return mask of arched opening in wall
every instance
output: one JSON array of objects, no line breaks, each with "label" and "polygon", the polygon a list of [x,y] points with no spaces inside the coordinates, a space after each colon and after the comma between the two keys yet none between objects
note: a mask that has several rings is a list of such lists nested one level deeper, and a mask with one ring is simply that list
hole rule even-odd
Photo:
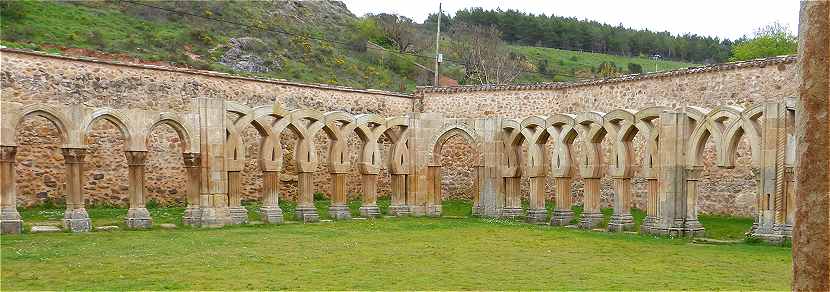
[{"label": "arched opening in wall", "polygon": [[392,191],[391,178],[391,174],[389,168],[389,160],[392,154],[392,141],[388,134],[383,134],[378,140],[378,145],[380,149],[380,169],[377,175],[376,189],[377,199],[377,204],[381,214],[384,215],[389,215],[389,207],[391,204]]},{"label": "arched opening in wall", "polygon": [[703,169],[699,176],[697,200],[698,220],[705,227],[706,237],[732,239],[741,239],[745,237],[744,233],[750,230],[753,224],[753,215],[756,211],[756,204],[758,199],[758,184],[756,176],[752,173],[752,160],[749,143],[745,136],[741,138],[736,151],[735,167],[731,169],[718,167],[716,153],[715,144],[710,137],[706,141],[702,156]]},{"label": "arched opening in wall", "polygon": [[85,143],[87,147],[82,190],[87,201],[87,211],[94,226],[109,225],[119,225],[123,223],[123,219],[126,215],[129,207],[129,194],[128,165],[125,153],[125,137],[116,124],[103,118],[99,118],[91,124],[87,133]]},{"label": "arched opening in wall", "polygon": [[435,146],[439,156],[436,161],[437,172],[438,188],[432,192],[439,192],[434,199],[434,203],[442,206],[441,211],[441,216],[470,216],[473,210],[475,201],[478,196],[478,178],[479,152],[472,137],[458,129],[455,133],[448,133],[448,138],[439,138],[439,144]]},{"label": "arched opening in wall", "polygon": [[273,133],[280,136],[280,142],[283,152],[282,156],[283,167],[279,176],[280,184],[280,206],[283,212],[284,219],[295,218],[295,211],[299,197],[298,188],[298,167],[295,155],[295,150],[299,141],[299,137],[295,131],[290,129],[285,129],[278,133]]},{"label": "arched opening in wall", "polygon": [[188,178],[183,159],[183,146],[185,142],[173,126],[165,122],[156,125],[148,134],[146,145],[148,151],[146,155],[145,178],[145,186],[144,193],[146,206],[151,215],[154,224],[167,223],[182,224],[181,220],[184,213],[184,208],[187,202]]},{"label": "arched opening in wall", "polygon": [[249,220],[259,221],[259,210],[263,201],[263,174],[259,161],[261,155],[268,155],[271,153],[260,153],[260,148],[263,141],[263,137],[253,125],[245,125],[240,134],[242,147],[244,147],[244,161],[240,175],[239,195],[240,205],[246,209]]},{"label": "arched opening in wall", "polygon": [[68,198],[66,198],[65,161],[61,151],[62,139],[60,130],[48,119],[38,116],[32,116],[24,119],[15,130],[17,146],[15,160],[15,178],[17,201],[18,210],[25,224],[30,225],[44,223],[52,225],[58,225],[62,222]]},{"label": "arched opening in wall", "polygon": [[317,163],[313,179],[314,184],[313,194],[313,198],[315,205],[318,210],[321,219],[332,219],[329,209],[333,200],[333,191],[332,187],[334,183],[329,166],[329,155],[328,150],[330,139],[324,131],[320,130],[311,137],[317,159]]},{"label": "arched opening in wall", "polygon": [[582,167],[588,163],[585,156],[586,146],[585,148],[583,136],[579,135],[573,140],[572,147],[572,162],[571,191],[571,201],[573,204],[572,209],[574,213],[573,216],[572,224],[578,223],[584,209],[584,200],[585,188],[584,180],[580,172],[581,167]]},{"label": "arched opening in wall", "polygon": [[637,131],[636,135],[634,135],[630,143],[631,155],[632,160],[631,165],[634,171],[631,180],[631,193],[630,210],[631,214],[634,218],[635,226],[635,230],[639,231],[645,217],[649,199],[648,190],[648,184],[644,168],[647,164],[646,159],[653,159],[646,156],[648,150],[646,144],[647,142],[644,133]]},{"label": "arched opening in wall", "polygon": [[359,168],[360,158],[363,143],[357,133],[354,131],[348,134],[346,150],[350,167],[349,173],[346,176],[346,184],[347,200],[352,217],[359,217],[360,215],[359,209],[362,205],[363,192],[361,178],[362,175]]}]

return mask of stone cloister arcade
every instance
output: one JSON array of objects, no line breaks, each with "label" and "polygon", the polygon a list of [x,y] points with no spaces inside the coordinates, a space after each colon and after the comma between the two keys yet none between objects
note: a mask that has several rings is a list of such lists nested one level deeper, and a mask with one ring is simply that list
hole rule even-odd
[{"label": "stone cloister arcade", "polygon": [[[361,216],[379,217],[377,183],[381,168],[387,168],[391,177],[391,215],[441,215],[441,150],[448,139],[460,135],[475,148],[473,215],[521,218],[533,223],[568,225],[574,219],[571,183],[578,178],[584,183],[583,210],[577,225],[590,230],[602,224],[600,179],[610,177],[613,182],[613,214],[607,228],[611,231],[633,230],[634,222],[631,214],[632,178],[645,178],[647,189],[647,216],[640,231],[654,234],[699,235],[704,229],[697,219],[697,195],[706,142],[713,143],[717,167],[734,168],[739,141],[745,138],[751,149],[752,169],[757,180],[756,213],[752,234],[774,241],[790,236],[794,217],[792,182],[793,178],[795,103],[790,99],[747,107],[726,106],[710,109],[689,106],[680,108],[653,107],[636,111],[619,109],[607,112],[554,113],[517,120],[491,116],[472,119],[446,118],[441,113],[412,113],[396,117],[338,112],[320,112],[310,109],[284,110],[279,103],[251,108],[239,103],[209,98],[192,99],[192,112],[169,112],[36,104],[2,103],[2,123],[0,179],[2,183],[2,233],[20,233],[23,224],[16,209],[15,160],[18,124],[35,115],[48,119],[60,133],[66,170],[66,195],[65,228],[78,232],[91,230],[91,223],[84,206],[82,183],[87,136],[94,122],[103,119],[115,125],[124,137],[129,180],[129,209],[125,224],[132,228],[148,228],[153,222],[145,206],[144,171],[149,133],[160,124],[170,125],[179,136],[188,179],[187,202],[183,223],[200,226],[215,226],[244,223],[248,212],[241,204],[240,176],[246,157],[241,133],[251,125],[260,135],[258,164],[263,176],[261,216],[266,223],[283,223],[283,215],[278,203],[284,150],[280,134],[290,130],[297,138],[293,153],[296,164],[299,196],[295,219],[308,223],[320,220],[313,202],[314,176],[329,175],[332,201],[329,212],[336,219],[350,219],[345,182],[354,167],[360,171],[362,190]],[[315,173],[319,162],[314,136],[322,131],[328,142],[328,174]],[[361,142],[358,165],[351,165],[347,138],[356,133]],[[547,176],[553,177],[555,206],[550,219],[545,207]],[[520,180],[524,177],[530,180],[528,209],[522,209]],[[387,157],[382,157],[380,139],[385,136],[391,143]]]}]

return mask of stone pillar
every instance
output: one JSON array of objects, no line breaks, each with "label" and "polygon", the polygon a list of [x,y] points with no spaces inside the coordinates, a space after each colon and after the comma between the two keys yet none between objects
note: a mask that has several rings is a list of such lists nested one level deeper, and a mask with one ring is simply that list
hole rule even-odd
[{"label": "stone pillar", "polygon": [[407,179],[408,179],[406,174],[391,174],[391,188],[392,186],[391,203],[389,209],[390,215],[395,216],[405,216],[410,214],[409,208],[406,204]]},{"label": "stone pillar", "polygon": [[799,92],[799,101],[796,113],[796,124],[797,154],[795,173],[796,178],[795,221],[793,233],[793,291],[830,291],[830,162],[830,94],[830,27],[830,1],[802,1],[799,25],[799,57],[801,82]]},{"label": "stone pillar", "polygon": [[83,181],[83,165],[86,152],[85,148],[61,148],[64,157],[66,168],[65,174],[66,176],[66,185],[67,207],[64,217],[64,228],[76,232],[87,232],[91,230],[92,226],[87,212],[85,209],[85,204],[82,191]]},{"label": "stone pillar", "polygon": [[262,221],[271,224],[282,224],[284,221],[282,210],[279,206],[279,198],[280,180],[278,171],[263,171],[263,204],[260,210]]},{"label": "stone pillar", "polygon": [[147,151],[126,151],[125,155],[127,159],[129,182],[128,190],[129,194],[129,210],[125,219],[125,223],[128,228],[150,228],[152,225],[152,219],[149,212],[146,208],[144,190],[144,179],[146,155]]},{"label": "stone pillar", "polygon": [[351,219],[351,212],[348,205],[346,191],[346,173],[331,173],[332,181],[332,203],[329,208],[329,214],[335,219],[342,220],[347,219]]},{"label": "stone pillar", "polygon": [[781,234],[785,237],[792,238],[793,225],[795,220],[795,204],[794,179],[795,179],[793,167],[787,166],[785,171],[784,182],[784,186],[786,198],[785,203],[785,214],[782,222],[781,223]]},{"label": "stone pillar", "polygon": [[697,219],[697,201],[698,183],[700,174],[703,169],[702,167],[695,167],[686,170],[686,192],[685,213],[682,234],[686,236],[704,236],[704,228]]},{"label": "stone pillar", "polygon": [[[428,175],[429,195],[430,197],[428,201],[429,205],[427,212],[429,216],[434,216],[439,217],[442,213],[442,202],[443,198],[442,191],[441,165],[428,165]],[[473,204],[475,205],[475,201]]]},{"label": "stone pillar", "polygon": [[200,227],[221,227],[231,222],[228,206],[227,188],[228,186],[225,153],[226,136],[227,130],[224,124],[225,116],[224,100],[220,98],[196,98],[194,103],[195,109],[199,115],[201,167],[200,216]]},{"label": "stone pillar", "polygon": [[187,174],[187,204],[183,218],[183,224],[198,226],[200,223],[201,214],[200,203],[201,177],[201,158],[199,153],[183,153],[183,158],[184,164]]},{"label": "stone pillar", "polygon": [[546,176],[542,175],[538,175],[530,177],[530,196],[529,208],[527,212],[527,222],[535,224],[547,224],[547,210],[545,207],[545,200],[546,196],[545,194]]},{"label": "stone pillar", "polygon": [[646,217],[645,217],[639,232],[648,234],[655,233],[659,233],[659,223],[661,220],[659,211],[658,182],[657,177],[646,177],[647,189],[647,204]]},{"label": "stone pillar", "polygon": [[689,117],[684,113],[665,111],[660,116],[657,163],[658,175],[658,202],[657,207],[660,220],[655,228],[650,231],[656,234],[666,234],[673,233],[682,235],[684,228],[686,208],[686,188],[685,145],[689,136]]},{"label": "stone pillar", "polygon": [[504,206],[502,210],[502,217],[507,218],[515,218],[520,217],[522,213],[520,185],[520,177],[504,177]]},{"label": "stone pillar", "polygon": [[295,211],[295,216],[298,221],[306,222],[306,223],[319,221],[319,216],[316,208],[314,204],[314,195],[313,172],[298,172],[297,176],[298,178],[298,183],[299,201]]},{"label": "stone pillar", "polygon": [[362,178],[363,201],[360,210],[359,208],[362,217],[372,218],[380,216],[380,211],[377,205],[377,173],[364,173],[361,178]]},{"label": "stone pillar", "polygon": [[614,199],[614,203],[613,207],[614,211],[608,226],[608,230],[617,232],[626,231],[630,231],[634,229],[634,224],[633,217],[630,212],[631,196],[632,198],[631,187],[631,178],[627,177],[614,177],[613,179],[614,189],[616,193]]},{"label": "stone pillar", "polygon": [[228,207],[230,214],[230,224],[243,224],[247,222],[248,218],[247,209],[242,206],[241,201],[241,171],[227,171],[228,179]]},{"label": "stone pillar", "polygon": [[555,197],[555,207],[552,214],[550,224],[554,226],[563,226],[570,225],[574,217],[574,214],[572,210],[571,179],[570,177],[554,177]]},{"label": "stone pillar", "polygon": [[484,209],[481,202],[481,189],[484,184],[485,167],[480,165],[475,167],[475,177],[474,184],[472,208],[472,212],[471,212],[473,216],[480,216],[484,214]]},{"label": "stone pillar", "polygon": [[16,146],[0,146],[0,234],[18,234],[22,232],[22,228],[23,222],[19,213],[16,208],[16,188],[15,183],[16,177],[15,166]]},{"label": "stone pillar", "polygon": [[602,223],[603,217],[600,207],[601,194],[600,189],[600,177],[587,177],[583,178],[584,184],[584,202],[583,211],[580,217],[579,228],[586,229],[592,229],[597,227]]}]

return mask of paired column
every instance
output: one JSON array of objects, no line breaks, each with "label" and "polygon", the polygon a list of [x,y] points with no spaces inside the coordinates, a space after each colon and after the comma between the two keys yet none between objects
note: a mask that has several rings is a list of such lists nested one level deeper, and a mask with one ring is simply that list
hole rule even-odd
[{"label": "paired column", "polygon": [[659,211],[660,211],[659,205],[658,188],[659,184],[656,177],[646,177],[647,191],[647,201],[646,216],[642,224],[640,231],[642,233],[650,234],[655,233],[659,233],[659,223],[661,220]]},{"label": "paired column", "polygon": [[183,158],[185,169],[187,173],[187,196],[186,198],[187,204],[183,218],[183,223],[187,225],[199,225],[201,216],[200,202],[201,178],[201,158],[199,153],[183,153]]},{"label": "paired column", "polygon": [[279,205],[279,198],[280,180],[278,171],[263,171],[263,204],[260,210],[263,222],[271,224],[282,224],[284,221],[283,213]]},{"label": "paired column", "polygon": [[486,173],[485,166],[481,165],[475,166],[475,175],[476,173],[473,195],[473,199],[472,216],[480,216],[484,214],[484,208],[482,204],[481,199],[482,186],[486,185],[485,181],[484,183]]},{"label": "paired column", "polygon": [[126,151],[125,155],[127,159],[129,182],[128,188],[129,196],[129,210],[125,219],[125,223],[128,228],[150,228],[152,225],[152,219],[149,212],[146,208],[144,189],[144,177],[147,151]]},{"label": "paired column", "polygon": [[369,218],[374,218],[380,216],[380,211],[377,204],[377,173],[368,173],[364,172],[361,176],[362,183],[363,197],[362,204],[360,208],[359,208],[361,216]]},{"label": "paired column", "polygon": [[551,219],[550,224],[554,226],[565,226],[570,224],[574,217],[574,214],[572,210],[571,181],[571,177],[554,177],[555,197],[555,207]]},{"label": "paired column", "polygon": [[0,146],[0,234],[18,234],[22,232],[22,228],[23,222],[16,208],[16,190],[15,181],[16,177],[15,166],[16,146]]},{"label": "paired column", "polygon": [[516,176],[514,177],[504,177],[504,206],[502,210],[502,217],[511,218],[515,218],[521,216],[522,212],[521,200],[520,195],[520,181],[521,177]]},{"label": "paired column", "polygon": [[85,210],[84,199],[82,191],[83,181],[83,165],[86,152],[85,148],[61,148],[64,157],[66,168],[65,174],[66,178],[67,208],[64,215],[64,228],[76,232],[87,232],[91,230],[92,226],[87,211]]},{"label": "paired column", "polygon": [[580,218],[579,228],[586,229],[592,229],[598,226],[602,223],[603,217],[600,207],[601,194],[600,189],[600,177],[583,177],[584,185],[584,198],[583,211]]},{"label": "paired column", "polygon": [[331,173],[332,181],[332,203],[329,209],[329,214],[335,219],[351,219],[351,212],[348,205],[346,191],[346,177],[347,173],[343,172],[341,173]]},{"label": "paired column", "polygon": [[443,199],[442,188],[441,165],[428,165],[428,181],[429,193],[428,204],[429,204],[427,212],[429,216],[441,216],[442,212],[442,201]]},{"label": "paired column", "polygon": [[698,220],[696,207],[698,192],[698,184],[700,175],[703,168],[698,166],[686,169],[686,201],[684,202],[685,210],[685,218],[679,218],[675,220],[676,224],[678,220],[684,221],[682,223],[682,233],[686,236],[704,236],[704,228]]},{"label": "paired column", "polygon": [[537,174],[530,177],[530,184],[529,207],[527,214],[527,220],[529,223],[540,224],[545,224],[547,220],[547,211],[545,207],[545,193],[546,177],[543,172],[538,174]]},{"label": "paired column", "polygon": [[315,206],[313,195],[314,195],[313,172],[298,172],[297,176],[298,178],[298,184],[299,200],[298,205],[295,210],[295,216],[298,221],[305,222],[319,222],[319,215]]},{"label": "paired column", "polygon": [[406,203],[406,198],[407,184],[408,174],[392,174],[391,177],[392,194],[391,195],[391,203],[389,209],[390,215],[395,216],[405,216],[410,214],[411,212],[409,208]]},{"label": "paired column", "polygon": [[230,214],[231,224],[245,224],[248,220],[247,209],[242,206],[241,201],[241,171],[227,171],[228,179],[228,206]]},{"label": "paired column", "polygon": [[633,217],[630,212],[630,207],[632,194],[631,189],[631,177],[614,177],[613,180],[614,189],[616,193],[614,199],[613,214],[609,223],[608,228],[609,231],[615,231],[619,232],[624,231],[630,231],[634,229],[634,222]]}]

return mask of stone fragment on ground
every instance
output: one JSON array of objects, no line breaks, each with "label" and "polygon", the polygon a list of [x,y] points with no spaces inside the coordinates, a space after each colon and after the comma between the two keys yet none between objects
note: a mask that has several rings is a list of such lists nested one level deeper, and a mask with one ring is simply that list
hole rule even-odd
[{"label": "stone fragment on ground", "polygon": [[178,227],[174,224],[168,223],[162,223],[164,224],[159,224],[160,227],[164,229],[174,229]]},{"label": "stone fragment on ground", "polygon": [[105,226],[99,226],[95,227],[95,230],[100,231],[110,231],[117,230],[120,228],[117,226],[112,225],[109,225]]},{"label": "stone fragment on ground", "polygon": [[32,226],[30,230],[33,233],[41,233],[56,232],[60,232],[61,230],[60,228],[53,226]]}]

